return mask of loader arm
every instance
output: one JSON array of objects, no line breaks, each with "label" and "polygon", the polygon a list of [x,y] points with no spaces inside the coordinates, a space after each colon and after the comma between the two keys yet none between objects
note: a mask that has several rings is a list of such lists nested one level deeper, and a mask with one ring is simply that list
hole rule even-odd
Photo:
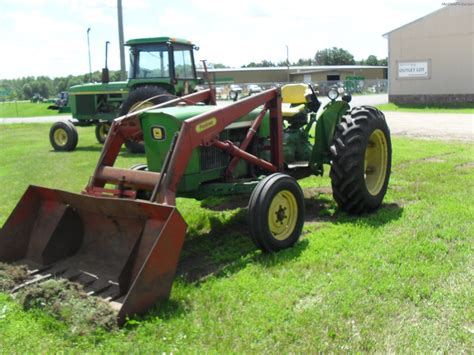
[{"label": "loader arm", "polygon": [[[216,108],[210,111],[188,119],[183,122],[173,149],[169,152],[170,156],[165,171],[158,173],[120,169],[113,167],[123,142],[131,137],[140,137],[141,131],[138,119],[139,114],[154,109],[173,105],[180,102],[191,103],[212,101],[213,97],[210,89],[173,100],[118,118],[113,122],[93,176],[83,193],[89,195],[101,196],[106,195],[134,198],[134,191],[120,189],[124,185],[131,187],[155,191],[156,198],[153,202],[175,206],[175,202],[178,186],[190,159],[193,149],[200,146],[214,146],[226,152],[236,159],[243,159],[269,172],[280,172],[284,169],[283,144],[283,128],[281,110],[281,96],[279,88],[273,88],[230,105]],[[226,127],[260,106],[264,106],[262,112],[269,110],[270,118],[270,140],[271,162],[266,161],[255,156],[236,146],[230,141],[222,142],[218,140],[218,136]],[[109,189],[103,188],[107,182],[117,185],[119,189]],[[262,121],[257,119],[251,129],[256,130]]]},{"label": "loader arm", "polygon": [[[164,181],[158,190],[157,202],[175,206],[175,199],[179,183],[185,171],[191,156],[193,149],[199,146],[213,146],[226,151],[231,155],[242,158],[271,172],[283,171],[284,167],[283,148],[283,139],[281,107],[281,96],[279,88],[274,88],[245,99],[228,106],[220,107],[184,121],[181,127],[174,150],[171,154],[170,164],[166,170],[162,172]],[[227,126],[236,121],[244,115],[262,105],[264,106],[263,111],[270,110],[270,125],[271,163],[267,162],[252,155],[237,147],[230,142],[222,142],[217,139],[219,135]]]},{"label": "loader arm", "polygon": [[[108,182],[118,184],[120,181],[125,182],[129,182],[133,185],[140,186],[140,183],[145,184],[142,188],[154,186],[150,181],[151,175],[147,175],[142,172],[112,168],[125,141],[130,139],[139,140],[143,139],[139,119],[139,115],[150,110],[172,106],[182,103],[187,104],[195,104],[200,103],[215,104],[215,96],[211,89],[207,89],[149,107],[143,109],[117,118],[113,121],[99,159],[94,172],[84,192],[84,193],[94,195],[100,195],[105,192],[110,191],[102,187]],[[159,179],[159,174],[156,174],[155,179]]]}]

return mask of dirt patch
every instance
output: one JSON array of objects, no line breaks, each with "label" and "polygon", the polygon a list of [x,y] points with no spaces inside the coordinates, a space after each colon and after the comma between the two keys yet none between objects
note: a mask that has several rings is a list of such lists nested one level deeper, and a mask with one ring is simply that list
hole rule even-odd
[{"label": "dirt patch", "polygon": [[432,158],[427,158],[424,160],[425,162],[434,163],[445,163],[446,161],[442,159],[434,157]]},{"label": "dirt patch", "polygon": [[199,282],[204,280],[209,277],[218,273],[226,266],[226,264],[218,263],[213,261],[209,258],[207,253],[201,252],[189,256],[180,260],[177,270],[176,275],[183,278],[186,282],[190,283]]},{"label": "dirt patch", "polygon": [[474,168],[474,162],[469,162],[467,163],[459,164],[455,166],[455,170],[459,170],[466,169]]},{"label": "dirt patch", "polygon": [[17,285],[23,282],[28,278],[28,274],[26,266],[20,265],[13,265],[2,263],[0,263],[0,292],[6,292],[10,291]]},{"label": "dirt patch", "polygon": [[326,194],[331,195],[332,193],[332,188],[330,187],[321,187],[319,188],[310,188],[304,189],[304,197],[307,198],[311,198],[317,196],[321,194]]},{"label": "dirt patch", "polygon": [[448,152],[446,153],[435,156],[428,157],[424,158],[406,161],[399,164],[398,167],[403,168],[416,164],[421,163],[444,163],[447,161],[441,157],[444,157],[449,156],[455,154],[455,152]]},{"label": "dirt patch", "polygon": [[19,291],[15,296],[19,301],[25,310],[37,308],[42,309],[57,319],[66,323],[73,333],[82,335],[89,334],[100,328],[110,331],[117,328],[116,311],[105,301],[97,297],[88,296],[81,285],[62,279],[51,279],[40,283],[29,286]]}]

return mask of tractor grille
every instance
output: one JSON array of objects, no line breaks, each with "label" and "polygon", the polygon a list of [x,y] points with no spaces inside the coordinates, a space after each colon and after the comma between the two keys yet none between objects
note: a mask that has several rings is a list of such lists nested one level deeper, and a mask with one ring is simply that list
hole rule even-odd
[{"label": "tractor grille", "polygon": [[229,155],[214,147],[201,147],[201,171],[224,167],[228,165],[230,157]]},{"label": "tractor grille", "polygon": [[[201,171],[225,167],[229,164],[231,157],[226,153],[221,150],[214,147],[201,147]],[[238,146],[239,146],[244,139],[246,135],[248,128],[240,128],[238,129],[234,129],[223,131],[218,138],[222,141],[229,140]]]},{"label": "tractor grille", "polygon": [[77,114],[84,115],[92,115],[96,113],[95,110],[95,95],[76,95],[76,100]]}]

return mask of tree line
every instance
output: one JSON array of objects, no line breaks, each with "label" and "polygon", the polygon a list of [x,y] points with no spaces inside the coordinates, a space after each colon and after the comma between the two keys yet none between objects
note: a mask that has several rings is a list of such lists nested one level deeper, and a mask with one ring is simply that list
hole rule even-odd
[{"label": "tree line", "polygon": [[[354,56],[348,51],[342,48],[333,47],[317,51],[313,58],[301,58],[294,62],[288,63],[286,60],[275,63],[268,60],[263,60],[260,62],[251,62],[242,66],[242,68],[257,67],[275,67],[298,66],[325,65],[358,65],[381,66],[387,66],[388,58],[379,59],[374,55],[370,55],[365,59],[359,60],[355,60]],[[226,66],[218,64],[221,68]],[[219,68],[216,64],[214,67]]]},{"label": "tree line", "polygon": [[[67,91],[72,86],[91,82],[89,73],[75,76],[71,75],[64,77],[57,77],[53,79],[47,76],[40,76],[36,77],[32,76],[24,77],[16,79],[0,79],[0,99],[11,100],[17,99],[20,100],[29,100],[35,95],[40,95],[44,98],[48,98],[57,96],[57,94],[63,91]],[[120,80],[120,71],[110,71],[110,81],[116,81]],[[92,82],[101,82],[101,71],[96,71],[92,73]]]},{"label": "tree line", "polygon": [[[52,78],[45,76],[41,76],[35,77],[31,76],[8,80],[4,79],[0,80],[0,99],[9,100],[17,99],[22,100],[29,100],[35,95],[40,95],[44,98],[54,97],[60,92],[65,91],[72,86],[91,82],[89,73],[82,75]],[[267,60],[263,60],[260,62],[251,62],[242,66],[242,68],[261,67],[275,67],[298,66],[323,65],[365,65],[376,66],[378,65],[387,66],[387,58],[379,59],[374,55],[370,55],[365,59],[356,61],[350,52],[342,48],[333,47],[317,51],[313,58],[301,58],[294,62],[281,61],[277,63]],[[110,81],[118,81],[120,78],[120,71],[110,71]],[[101,78],[101,71],[96,71],[92,73],[92,82],[100,82]],[[210,64],[210,67],[217,68],[229,68],[224,64],[220,63]]]}]

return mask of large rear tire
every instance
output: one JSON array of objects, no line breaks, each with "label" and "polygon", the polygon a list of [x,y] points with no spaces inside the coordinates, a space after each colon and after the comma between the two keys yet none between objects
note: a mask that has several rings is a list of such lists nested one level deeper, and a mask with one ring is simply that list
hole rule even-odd
[{"label": "large rear tire", "polygon": [[[169,101],[172,97],[166,90],[160,87],[152,86],[142,86],[132,91],[122,105],[119,112],[119,116],[122,116],[130,112],[132,112],[156,105],[163,102]],[[125,146],[130,153],[139,154],[143,154],[145,151],[143,142],[125,141]],[[152,97],[153,99],[146,101]]]},{"label": "large rear tire", "polygon": [[58,121],[53,124],[50,130],[49,135],[50,143],[55,151],[72,151],[76,148],[78,141],[78,134],[75,126],[71,122],[67,121]]},{"label": "large rear tire", "polygon": [[297,242],[301,234],[304,222],[304,195],[299,185],[294,178],[284,174],[276,173],[267,177],[258,184],[252,193],[249,204],[248,213],[248,219],[251,236],[256,246],[262,250],[267,252],[278,251],[290,247]]},{"label": "large rear tire", "polygon": [[383,113],[373,106],[354,107],[348,114],[344,115],[336,129],[333,144],[330,149],[332,156],[332,162],[330,176],[332,184],[333,196],[340,208],[345,211],[352,214],[358,214],[375,210],[380,206],[386,193],[390,176],[392,150],[389,130]]}]

